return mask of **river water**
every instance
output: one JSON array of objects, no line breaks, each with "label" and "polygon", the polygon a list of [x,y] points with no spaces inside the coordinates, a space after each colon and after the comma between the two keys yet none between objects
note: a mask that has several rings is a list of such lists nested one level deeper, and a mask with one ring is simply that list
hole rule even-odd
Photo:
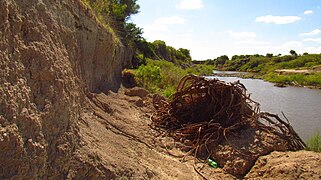
[{"label": "river water", "polygon": [[283,112],[289,120],[291,124],[296,131],[304,141],[309,137],[317,130],[321,131],[321,90],[317,89],[312,89],[300,87],[286,87],[282,88],[274,86],[274,84],[257,79],[244,79],[237,77],[221,77],[211,76],[207,78],[217,78],[224,81],[229,82],[233,82],[239,80],[247,89],[247,93],[251,93],[251,99],[259,103],[261,111],[265,111],[276,114],[283,118],[282,113]]}]

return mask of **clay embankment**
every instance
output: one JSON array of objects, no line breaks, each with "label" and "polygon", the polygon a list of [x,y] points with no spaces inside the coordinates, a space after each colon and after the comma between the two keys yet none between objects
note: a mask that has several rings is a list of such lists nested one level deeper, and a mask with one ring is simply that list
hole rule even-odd
[{"label": "clay embankment", "polygon": [[86,99],[86,93],[104,91],[111,89],[116,90],[119,86],[121,69],[127,63],[131,52],[121,45],[113,35],[97,22],[91,11],[78,0],[57,1],[47,0],[21,1],[6,0],[0,2],[0,118],[0,179],[7,178],[22,178],[26,179],[45,178],[51,178],[60,179],[67,176],[72,166],[76,166],[74,155],[81,141],[78,130],[79,119]]}]

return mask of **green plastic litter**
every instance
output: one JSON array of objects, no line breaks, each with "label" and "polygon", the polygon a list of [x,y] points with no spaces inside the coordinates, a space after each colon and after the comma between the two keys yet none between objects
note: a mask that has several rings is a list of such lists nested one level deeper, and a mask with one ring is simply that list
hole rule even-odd
[{"label": "green plastic litter", "polygon": [[213,160],[212,159],[208,159],[208,163],[211,167],[215,168],[219,168],[218,167],[217,163]]}]

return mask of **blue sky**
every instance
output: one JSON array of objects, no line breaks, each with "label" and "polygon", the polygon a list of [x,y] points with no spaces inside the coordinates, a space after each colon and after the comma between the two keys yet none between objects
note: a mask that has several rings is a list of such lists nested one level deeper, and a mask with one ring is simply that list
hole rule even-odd
[{"label": "blue sky", "polygon": [[138,0],[138,4],[141,6],[140,13],[132,16],[131,20],[144,30],[143,36],[149,41],[164,40],[170,46],[177,48],[185,48],[189,49],[194,60],[212,59],[222,55],[228,55],[228,56],[244,54],[260,54],[265,55],[266,53],[283,54],[288,54],[291,49],[295,50],[298,53],[321,53],[321,0]]}]

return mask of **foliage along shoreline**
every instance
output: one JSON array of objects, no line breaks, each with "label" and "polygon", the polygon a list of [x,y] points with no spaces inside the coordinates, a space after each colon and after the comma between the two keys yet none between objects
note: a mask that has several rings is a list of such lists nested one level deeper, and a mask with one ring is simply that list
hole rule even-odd
[{"label": "foliage along shoreline", "polygon": [[[310,76],[306,77],[305,76],[307,75],[302,74],[298,74],[292,73],[294,74],[281,75],[277,73],[272,73],[263,75],[257,74],[259,73],[245,72],[239,72],[241,73],[229,74],[221,74],[213,73],[215,74],[209,76],[213,76],[230,77],[238,77],[244,79],[260,79],[274,84],[275,86],[280,87],[292,86],[297,87],[301,87],[313,89],[321,89],[321,85],[312,85],[308,83],[309,82],[304,80]],[[316,77],[317,79],[321,78],[321,77]],[[239,71],[234,71],[237,72]]]},{"label": "foliage along shoreline", "polygon": [[226,56],[221,56],[213,60],[207,60],[202,63],[214,66],[214,69],[225,71],[230,71],[249,72],[251,75],[243,75],[240,77],[262,79],[274,83],[278,86],[292,85],[293,86],[300,86],[312,88],[321,88],[321,54],[311,54],[305,53],[302,55],[298,55],[294,50],[290,50],[290,55],[280,55],[275,56],[272,54],[267,54],[266,56],[255,54],[257,55],[235,55],[230,59]]}]

